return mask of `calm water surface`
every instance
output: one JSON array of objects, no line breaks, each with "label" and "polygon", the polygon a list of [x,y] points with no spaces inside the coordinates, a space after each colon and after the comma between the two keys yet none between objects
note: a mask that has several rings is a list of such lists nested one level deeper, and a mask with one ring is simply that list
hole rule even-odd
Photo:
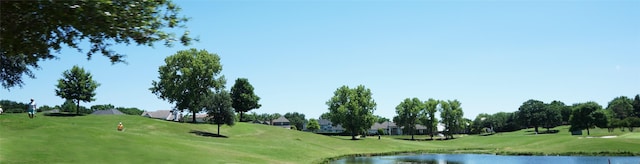
[{"label": "calm water surface", "polygon": [[589,164],[640,164],[640,157],[629,157],[607,156],[506,156],[482,154],[416,154],[412,155],[377,156],[371,157],[351,157],[331,162],[335,164],[352,164],[356,163],[361,164],[376,164],[399,163],[443,164],[494,164],[498,163],[513,164]]}]

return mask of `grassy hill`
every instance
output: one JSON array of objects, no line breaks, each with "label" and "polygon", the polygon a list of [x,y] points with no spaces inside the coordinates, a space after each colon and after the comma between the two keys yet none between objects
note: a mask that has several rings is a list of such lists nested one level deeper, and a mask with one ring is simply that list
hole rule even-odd
[{"label": "grassy hill", "polygon": [[[616,154],[629,155],[640,155],[640,133],[623,133],[618,130],[614,133],[608,133],[604,130],[592,130],[592,137],[580,136],[569,136],[566,127],[557,128],[560,132],[556,134],[543,134],[535,135],[526,130],[516,132],[496,134],[489,136],[463,136],[453,140],[441,141],[407,141],[408,136],[382,137],[382,141],[372,137],[352,142],[349,137],[332,137],[256,124],[239,123],[232,127],[223,126],[220,133],[227,137],[210,137],[205,134],[218,132],[215,125],[178,123],[146,118],[138,116],[101,116],[55,117],[39,115],[34,119],[27,118],[26,114],[2,114],[0,118],[0,163],[215,163],[316,163],[332,157],[356,154],[366,154],[421,151],[426,152],[455,153],[460,152],[522,154],[567,154],[600,155]],[[117,122],[124,122],[125,132],[116,131]],[[614,134],[617,138],[599,138]]]}]

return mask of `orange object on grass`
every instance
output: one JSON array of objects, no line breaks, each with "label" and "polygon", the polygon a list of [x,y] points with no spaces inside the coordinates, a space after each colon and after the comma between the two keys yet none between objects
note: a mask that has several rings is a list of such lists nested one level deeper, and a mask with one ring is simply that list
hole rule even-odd
[{"label": "orange object on grass", "polygon": [[120,122],[118,126],[117,125],[117,130],[120,131],[124,130],[123,129],[123,126],[121,122]]}]

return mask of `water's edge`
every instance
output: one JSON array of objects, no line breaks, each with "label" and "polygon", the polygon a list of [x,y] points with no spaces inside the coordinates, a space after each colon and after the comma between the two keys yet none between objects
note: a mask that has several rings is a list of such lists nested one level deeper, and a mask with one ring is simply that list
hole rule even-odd
[{"label": "water's edge", "polygon": [[640,156],[640,152],[618,151],[613,152],[611,151],[589,152],[570,152],[554,153],[532,152],[519,152],[501,151],[497,151],[492,149],[480,148],[467,148],[463,149],[447,149],[425,150],[398,151],[385,152],[377,153],[367,153],[349,154],[326,158],[314,163],[328,163],[345,158],[352,157],[360,157],[383,156],[397,155],[420,154],[481,154],[502,155],[525,156]]}]

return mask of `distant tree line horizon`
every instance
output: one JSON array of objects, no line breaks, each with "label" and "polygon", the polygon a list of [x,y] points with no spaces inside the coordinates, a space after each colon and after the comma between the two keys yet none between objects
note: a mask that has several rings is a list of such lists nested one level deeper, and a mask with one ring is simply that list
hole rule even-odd
[{"label": "distant tree line horizon", "polygon": [[[135,107],[117,107],[111,104],[105,104],[93,105],[88,108],[84,106],[79,106],[80,111],[78,113],[76,104],[71,100],[66,100],[63,104],[59,105],[52,106],[46,105],[38,105],[37,112],[42,112],[51,111],[56,109],[60,112],[75,113],[86,114],[90,114],[98,110],[102,110],[115,109],[125,114],[132,115],[140,115],[145,111]],[[0,105],[6,113],[26,113],[28,103],[17,102],[9,100],[0,100]]]}]

